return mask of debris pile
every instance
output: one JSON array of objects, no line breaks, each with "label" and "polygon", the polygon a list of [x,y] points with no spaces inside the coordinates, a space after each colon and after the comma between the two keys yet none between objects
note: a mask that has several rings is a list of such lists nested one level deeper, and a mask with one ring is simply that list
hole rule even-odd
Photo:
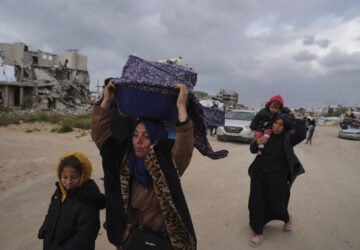
[{"label": "debris pile", "polygon": [[175,57],[177,58],[163,59],[159,59],[158,61],[159,63],[174,64],[182,66],[188,69],[193,70],[193,68],[189,65],[185,63],[184,62],[182,58],[183,57]]},{"label": "debris pile", "polygon": [[[0,93],[0,103],[6,107],[17,107],[35,110],[53,110],[65,112],[71,112],[84,110],[85,113],[90,107],[90,94],[89,87],[90,81],[89,74],[87,70],[87,57],[79,54],[77,50],[70,50],[66,53],[58,54],[40,51],[41,50],[33,51],[29,50],[27,45],[23,43],[13,43],[15,44],[0,43]],[[9,70],[9,66],[13,67],[14,71]]]},{"label": "debris pile", "polygon": [[216,104],[217,107],[221,107],[221,109],[223,109],[227,112],[228,112],[234,109],[248,109],[248,107],[242,104],[237,103],[238,101],[238,93],[234,91],[230,91],[222,89],[216,94],[214,95],[209,95],[208,93],[201,91],[194,91],[194,93],[199,99],[201,104],[206,107],[211,106]]}]

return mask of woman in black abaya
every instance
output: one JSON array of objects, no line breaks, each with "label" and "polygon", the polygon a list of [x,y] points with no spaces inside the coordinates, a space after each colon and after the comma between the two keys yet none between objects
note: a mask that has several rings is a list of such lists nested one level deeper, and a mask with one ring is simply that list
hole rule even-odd
[{"label": "woman in black abaya", "polygon": [[272,220],[280,220],[284,221],[284,231],[291,232],[293,228],[292,221],[287,209],[290,196],[290,188],[297,175],[301,174],[305,172],[300,162],[294,153],[293,147],[306,138],[306,130],[304,120],[298,118],[296,112],[292,111],[294,121],[290,115],[284,114],[279,114],[273,124],[270,138],[262,137],[251,143],[250,150],[253,153],[257,153],[259,144],[267,144],[260,155],[258,155],[250,166],[248,171],[251,179],[250,195],[249,200],[249,209],[250,225],[255,234],[248,243],[252,246],[259,246],[263,237],[263,226]]}]

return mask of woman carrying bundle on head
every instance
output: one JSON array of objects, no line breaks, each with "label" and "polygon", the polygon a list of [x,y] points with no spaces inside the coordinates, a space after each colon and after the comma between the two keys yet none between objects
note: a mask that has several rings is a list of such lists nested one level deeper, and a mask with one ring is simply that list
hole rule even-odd
[{"label": "woman carrying bundle on head", "polygon": [[[175,140],[168,139],[167,132],[162,122],[148,119],[138,119],[135,123],[132,131],[128,138],[118,138],[111,135],[110,128],[110,121],[113,110],[110,109],[111,104],[116,97],[116,87],[111,80],[104,90],[104,97],[99,107],[94,105],[92,121],[92,137],[100,151],[103,163],[106,204],[106,227],[109,241],[119,249],[196,249],[196,239],[191,219],[181,186],[179,177],[183,174],[190,162],[194,146],[193,125],[187,114],[186,105],[188,92],[186,86],[178,83],[176,87],[179,91],[177,101],[178,121],[176,125],[176,135]],[[137,100],[133,100],[134,106]]]}]

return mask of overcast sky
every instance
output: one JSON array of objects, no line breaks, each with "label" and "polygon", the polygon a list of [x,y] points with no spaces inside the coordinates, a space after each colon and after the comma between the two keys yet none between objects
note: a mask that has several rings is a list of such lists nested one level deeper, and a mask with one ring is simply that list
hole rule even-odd
[{"label": "overcast sky", "polygon": [[286,105],[292,107],[323,107],[330,104],[354,105],[360,103],[360,0],[305,0],[299,1],[277,0],[193,0],[171,1],[167,0],[117,1],[83,0],[79,1],[47,0],[0,0],[0,42],[24,42],[32,48],[55,53],[61,53],[68,49],[80,49],[80,54],[88,56],[88,68],[91,80],[91,89],[94,90],[97,83],[110,76],[121,76],[122,68],[130,54],[149,60],[156,60],[181,56],[187,64],[191,65],[198,74],[198,81],[194,90],[201,90],[214,95],[221,88],[238,91],[239,102],[250,107],[258,107],[263,104],[273,95],[282,94]]}]

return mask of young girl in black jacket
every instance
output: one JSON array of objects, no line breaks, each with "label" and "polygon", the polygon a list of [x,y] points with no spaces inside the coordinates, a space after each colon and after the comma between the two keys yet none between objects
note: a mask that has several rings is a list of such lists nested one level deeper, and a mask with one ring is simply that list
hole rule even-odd
[{"label": "young girl in black jacket", "polygon": [[43,250],[55,249],[70,250],[85,250],[95,249],[95,243],[100,227],[99,214],[99,210],[105,207],[105,199],[104,195],[100,193],[99,189],[95,182],[90,178],[92,169],[91,163],[86,156],[78,152],[73,152],[64,156],[60,161],[57,168],[57,175],[59,182],[55,182],[57,187],[55,192],[52,196],[50,205],[44,222],[39,231],[38,238],[43,240]]}]

